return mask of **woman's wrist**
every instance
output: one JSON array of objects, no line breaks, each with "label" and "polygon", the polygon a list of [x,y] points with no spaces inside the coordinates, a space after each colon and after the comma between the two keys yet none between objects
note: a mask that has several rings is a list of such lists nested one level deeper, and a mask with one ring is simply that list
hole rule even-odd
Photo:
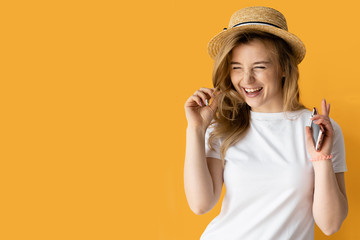
[{"label": "woman's wrist", "polygon": [[201,126],[188,125],[187,127],[187,131],[189,131],[199,133],[203,135],[205,135],[206,129],[205,129]]},{"label": "woman's wrist", "polygon": [[309,160],[312,162],[320,161],[325,160],[330,160],[334,157],[333,156],[332,154],[318,154],[318,155],[311,157]]}]

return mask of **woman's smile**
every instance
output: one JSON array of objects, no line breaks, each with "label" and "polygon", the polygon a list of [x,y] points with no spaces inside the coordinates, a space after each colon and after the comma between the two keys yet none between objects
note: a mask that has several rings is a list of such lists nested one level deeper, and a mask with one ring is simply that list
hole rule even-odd
[{"label": "woman's smile", "polygon": [[263,88],[264,87],[259,87],[261,88],[242,88],[244,91],[246,96],[252,98],[257,96],[262,92]]}]

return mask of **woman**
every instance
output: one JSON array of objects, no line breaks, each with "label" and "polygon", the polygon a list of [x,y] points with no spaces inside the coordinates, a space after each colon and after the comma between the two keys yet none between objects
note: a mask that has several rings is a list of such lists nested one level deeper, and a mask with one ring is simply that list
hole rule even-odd
[{"label": "woman", "polygon": [[[248,7],[235,12],[230,19],[229,29],[225,29],[211,40],[208,45],[209,55],[214,58],[213,81],[214,88],[200,88],[185,102],[185,110],[188,123],[184,172],[185,193],[190,207],[195,214],[203,214],[211,210],[220,198],[224,182],[226,190],[220,214],[208,225],[201,237],[202,240],[228,239],[314,239],[314,221],[327,236],[337,232],[347,215],[348,207],[343,173],[347,171],[343,135],[340,127],[333,119],[329,118],[330,105],[324,99],[321,104],[321,113],[311,119],[311,112],[299,101],[298,74],[298,64],[304,59],[305,47],[300,39],[287,31],[287,25],[284,16],[275,9],[264,7]],[[320,150],[316,152],[313,142],[309,119],[323,128],[326,133]]]}]

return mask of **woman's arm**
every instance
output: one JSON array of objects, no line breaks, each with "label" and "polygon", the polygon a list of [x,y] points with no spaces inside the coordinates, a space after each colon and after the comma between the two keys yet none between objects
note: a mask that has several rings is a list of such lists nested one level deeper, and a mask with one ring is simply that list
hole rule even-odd
[{"label": "woman's arm", "polygon": [[323,160],[319,161],[313,162],[313,164],[315,175],[315,185],[313,207],[313,215],[316,223],[321,230],[328,236],[338,231],[347,215],[348,211],[348,204],[345,189],[344,173],[334,173],[333,166],[331,160]]},{"label": "woman's arm", "polygon": [[[212,209],[220,197],[222,185],[222,166],[219,160],[215,161],[210,158],[206,158],[205,151],[205,141],[206,131],[210,124],[217,108],[219,95],[220,91],[215,92],[215,88],[200,88],[185,102],[185,110],[188,123],[186,135],[186,152],[184,170],[184,184],[187,200],[192,211],[197,214],[203,214]],[[206,102],[213,97],[213,101],[209,104]]]},{"label": "woman's arm", "polygon": [[190,207],[193,212],[199,215],[204,213],[213,207],[214,199],[214,190],[213,183],[207,164],[205,153],[205,133],[203,129],[189,126],[187,127],[186,144],[186,152],[184,170],[184,179],[185,193]]},{"label": "woman's arm", "polygon": [[[338,231],[347,215],[348,211],[348,204],[345,189],[344,173],[342,172],[335,174],[332,160],[328,159],[326,160],[312,161],[315,174],[313,209],[313,213],[314,219],[319,228],[327,235],[330,235]],[[321,124],[325,130],[325,136],[320,151],[315,151],[310,128],[306,126],[307,144],[307,149],[311,157],[316,159],[328,156],[333,152],[338,159],[345,159],[344,144],[342,137],[340,134],[338,125],[336,125],[337,133],[335,131],[329,117],[330,108],[330,104],[327,105],[324,98],[321,104],[322,114],[319,114],[312,118],[315,124]],[[333,140],[336,135],[336,141]]]}]

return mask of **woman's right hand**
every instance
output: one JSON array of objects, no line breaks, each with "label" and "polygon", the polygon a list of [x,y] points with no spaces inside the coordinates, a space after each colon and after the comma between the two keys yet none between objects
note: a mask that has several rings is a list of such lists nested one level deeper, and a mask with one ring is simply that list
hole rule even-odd
[{"label": "woman's right hand", "polygon": [[[205,131],[210,124],[216,111],[218,105],[218,101],[219,91],[215,92],[215,88],[201,88],[196,91],[193,95],[189,97],[185,104],[185,109],[186,117],[188,122],[188,126],[194,127],[203,129]],[[206,107],[206,99],[209,103],[209,98],[213,98],[212,102]]]}]

